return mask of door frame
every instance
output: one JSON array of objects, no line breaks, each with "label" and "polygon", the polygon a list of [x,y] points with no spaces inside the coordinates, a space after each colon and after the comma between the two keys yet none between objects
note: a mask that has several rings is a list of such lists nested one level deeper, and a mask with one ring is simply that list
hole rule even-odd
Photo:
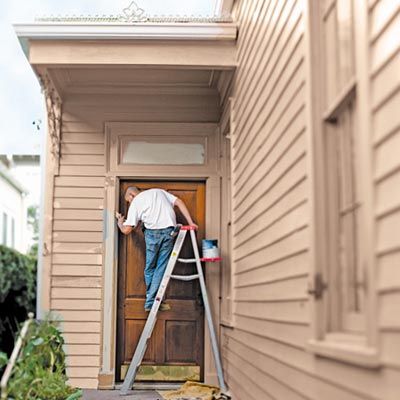
[{"label": "door frame", "polygon": [[[120,378],[117,380],[122,382],[120,368],[124,365],[125,353],[125,348],[126,330],[125,335],[121,335],[121,331],[124,331],[125,313],[121,308],[124,305],[122,304],[126,299],[125,294],[124,284],[126,280],[122,276],[125,272],[124,259],[127,255],[124,250],[125,256],[122,256],[121,250],[118,255],[119,258],[117,278],[118,289],[117,304],[117,330],[116,363],[115,376]],[[201,203],[204,208],[204,215],[200,216],[201,221],[196,219],[196,214],[190,213],[198,225],[202,227],[202,236],[205,231],[205,193],[206,185],[204,180],[175,180],[158,180],[156,181],[148,179],[144,180],[132,180],[124,178],[120,180],[120,184],[125,190],[127,186],[138,186],[140,190],[147,190],[140,187],[143,183],[146,187],[150,182],[151,186],[146,188],[159,187],[169,191],[171,190],[162,187],[163,183],[171,183],[171,188],[177,188],[183,184],[185,188],[182,190],[191,190],[201,184],[203,194]],[[202,311],[198,310],[199,314],[196,320],[201,330],[195,334],[199,335],[196,340],[197,358],[198,363],[196,365],[199,369],[199,377],[202,381],[204,377],[204,332],[205,314],[204,309]],[[124,241],[123,235],[119,234],[119,244]],[[167,317],[168,320],[173,321],[180,318],[176,315],[171,319]],[[172,308],[174,311],[174,300],[171,298],[166,301],[172,300]],[[197,295],[200,296],[200,285],[198,284],[198,291]],[[156,366],[162,365],[162,363],[155,361]],[[183,365],[188,368],[192,367],[184,363]],[[120,196],[123,196],[123,190],[120,190]],[[146,384],[152,383],[145,379]],[[158,319],[164,319],[164,314]],[[169,383],[167,378],[163,383]],[[184,317],[183,321],[190,321]],[[120,296],[123,292],[124,296],[121,298]],[[192,371],[188,374],[192,375],[194,372]],[[121,265],[121,256],[123,257]],[[190,243],[186,242],[187,246]],[[157,329],[155,328],[153,332]],[[121,197],[120,204],[121,206]]]},{"label": "door frame", "polygon": [[[108,166],[105,176],[105,190],[103,214],[103,275],[100,372],[98,377],[99,383],[99,388],[108,389],[115,387],[116,352],[117,336],[117,300],[118,278],[118,234],[115,219],[115,213],[118,209],[120,185],[120,179],[147,180],[201,181],[205,182],[206,209],[205,218],[205,237],[218,239],[220,243],[224,243],[222,236],[226,233],[221,231],[221,183],[223,176],[221,172],[221,143],[223,139],[217,124],[204,123],[183,124],[175,123],[127,123],[106,123],[106,151],[107,165],[109,165],[110,154],[118,152],[117,141],[111,140],[115,132],[128,133],[142,132],[150,126],[158,131],[161,136],[164,131],[169,132],[173,130],[178,133],[184,124],[185,131],[203,131],[207,136],[214,160],[207,166],[202,166],[197,169],[192,167],[188,168],[181,165],[167,169],[163,166],[152,166],[146,171],[141,167],[137,174],[129,171],[111,170]],[[207,263],[205,267],[205,273],[210,301],[217,337],[220,333],[220,267],[218,263]],[[218,384],[217,374],[215,369],[208,331],[207,322],[204,326],[204,382],[211,384]],[[226,253],[227,249],[221,248],[222,258]]]}]

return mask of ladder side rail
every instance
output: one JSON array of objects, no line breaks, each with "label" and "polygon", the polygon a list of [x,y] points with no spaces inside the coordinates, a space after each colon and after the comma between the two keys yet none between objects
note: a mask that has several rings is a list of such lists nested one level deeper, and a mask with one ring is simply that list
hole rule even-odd
[{"label": "ladder side rail", "polygon": [[126,395],[132,386],[134,382],[138,369],[143,359],[146,349],[157,319],[157,313],[163,297],[167,288],[168,284],[186,235],[187,230],[181,230],[176,240],[162,280],[156,295],[156,297],[148,317],[129,367],[122,386],[120,390],[120,395]]},{"label": "ladder side rail", "polygon": [[226,393],[227,389],[224,379],[222,365],[218,345],[211,314],[211,311],[208,298],[207,291],[205,284],[204,276],[200,259],[195,232],[192,229],[190,232],[193,249],[195,255],[196,263],[199,279],[203,300],[210,336],[213,351],[214,359],[218,377],[220,387],[222,391]]}]

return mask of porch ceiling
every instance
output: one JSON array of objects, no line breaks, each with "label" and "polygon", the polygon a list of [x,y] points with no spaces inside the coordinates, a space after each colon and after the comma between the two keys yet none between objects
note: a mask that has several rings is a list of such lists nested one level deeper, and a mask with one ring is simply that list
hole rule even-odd
[{"label": "porch ceiling", "polygon": [[58,92],[63,96],[77,94],[198,94],[216,94],[218,91],[218,82],[222,74],[229,74],[229,71],[223,71],[212,69],[157,68],[128,67],[118,67],[108,68],[92,66],[83,68],[67,68],[63,67],[59,68],[51,67],[47,71]]}]

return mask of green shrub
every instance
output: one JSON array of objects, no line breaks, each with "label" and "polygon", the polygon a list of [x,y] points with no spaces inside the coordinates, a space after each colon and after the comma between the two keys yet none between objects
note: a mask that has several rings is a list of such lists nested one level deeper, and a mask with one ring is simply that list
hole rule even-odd
[{"label": "green shrub", "polygon": [[36,259],[32,257],[26,256],[10,248],[0,245],[0,350],[9,354],[12,350],[14,342],[14,334],[18,329],[19,323],[26,319],[28,312],[34,312],[36,300]]},{"label": "green shrub", "polygon": [[65,372],[65,354],[63,350],[64,340],[55,322],[45,321],[38,322],[34,320],[30,326],[19,358],[14,368],[7,388],[8,392],[8,399],[21,400],[71,400],[80,399],[82,394],[82,390],[74,389],[67,385],[67,378]]}]

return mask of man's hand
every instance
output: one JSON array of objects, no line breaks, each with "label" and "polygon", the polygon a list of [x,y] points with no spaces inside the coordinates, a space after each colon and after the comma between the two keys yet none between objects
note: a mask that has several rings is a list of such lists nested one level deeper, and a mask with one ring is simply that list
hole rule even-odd
[{"label": "man's hand", "polygon": [[131,233],[133,229],[132,226],[124,226],[123,224],[125,221],[125,217],[121,214],[117,212],[116,212],[115,216],[117,219],[117,223],[120,230],[124,235],[127,235]]},{"label": "man's hand", "polygon": [[118,223],[117,221],[118,225],[122,224],[121,225],[125,222],[125,217],[121,214],[117,212],[116,213],[115,217],[116,216]]},{"label": "man's hand", "polygon": [[199,227],[198,226],[198,225],[193,222],[192,221],[189,225],[192,227],[196,227],[195,228],[197,231]]}]

